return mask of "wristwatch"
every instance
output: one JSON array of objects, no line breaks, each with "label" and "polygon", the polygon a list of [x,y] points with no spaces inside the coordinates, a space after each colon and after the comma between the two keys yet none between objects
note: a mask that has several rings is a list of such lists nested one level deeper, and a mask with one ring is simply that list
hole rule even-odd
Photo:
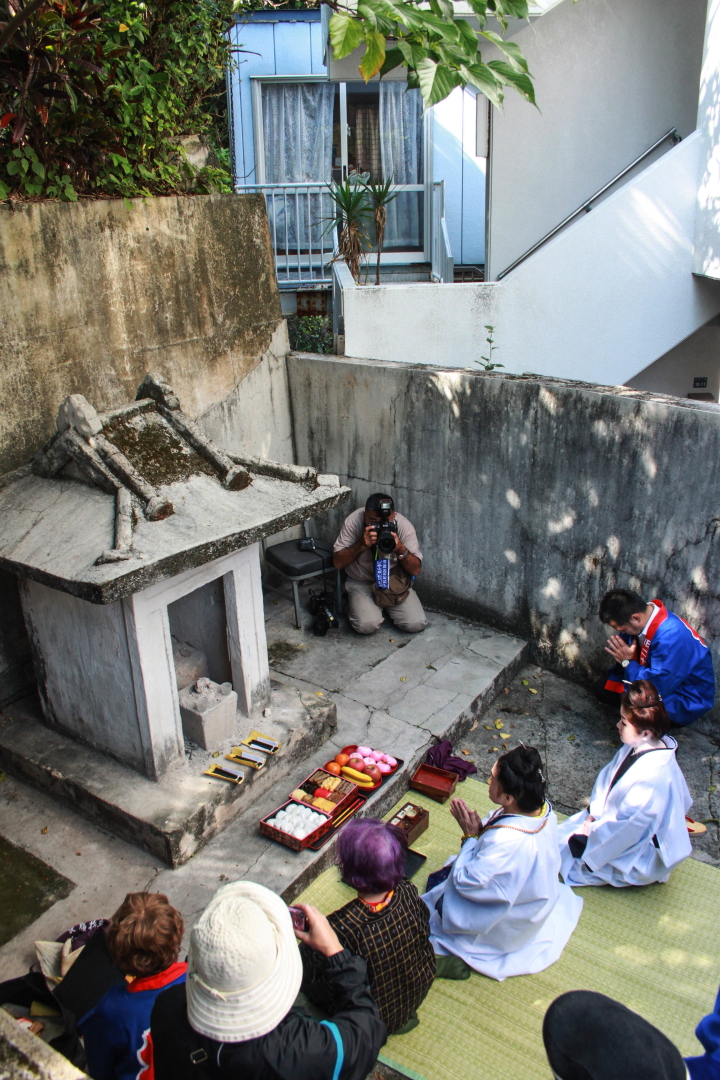
[{"label": "wristwatch", "polygon": [[402,553],[404,554],[398,554],[397,558],[400,560],[405,558],[407,554],[407,552]]},{"label": "wristwatch", "polygon": [[621,666],[624,670],[629,665],[630,661],[629,659],[625,659],[621,661]]}]

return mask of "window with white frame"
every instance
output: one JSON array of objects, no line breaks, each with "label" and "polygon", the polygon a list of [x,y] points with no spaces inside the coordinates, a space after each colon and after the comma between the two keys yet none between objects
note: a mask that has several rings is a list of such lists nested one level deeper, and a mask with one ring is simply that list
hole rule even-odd
[{"label": "window with white frame", "polygon": [[[422,251],[424,246],[424,126],[420,93],[401,82],[331,83],[324,80],[259,81],[254,98],[254,117],[259,171],[262,183],[284,185],[321,183],[353,177],[383,181],[391,178],[395,184],[412,186],[400,192],[388,206],[384,251]],[[326,197],[317,191],[318,210],[325,209]]]}]

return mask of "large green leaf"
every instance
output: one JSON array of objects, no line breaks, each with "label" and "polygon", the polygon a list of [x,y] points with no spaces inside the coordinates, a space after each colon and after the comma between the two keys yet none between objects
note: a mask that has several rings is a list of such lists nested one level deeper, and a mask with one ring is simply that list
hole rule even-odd
[{"label": "large green leaf", "polygon": [[428,50],[424,47],[402,38],[397,41],[397,46],[410,69],[417,69],[419,63],[429,55]]},{"label": "large green leaf", "polygon": [[486,66],[499,76],[501,80],[511,86],[515,89],[532,104],[536,104],[533,84],[529,75],[515,70],[509,65],[501,61],[490,61]]},{"label": "large green leaf", "polygon": [[521,19],[529,17],[529,5],[527,0],[495,0],[495,10],[498,15],[504,15],[508,17]]},{"label": "large green leaf", "polygon": [[419,87],[426,107],[432,106],[449,95],[456,86],[462,85],[463,80],[458,72],[450,70],[437,63],[427,56],[417,66],[417,72]]},{"label": "large green leaf", "polygon": [[471,62],[475,57],[478,50],[478,39],[476,31],[472,27],[466,19],[457,19],[456,25],[460,34],[460,40],[459,44],[467,59]]},{"label": "large green leaf", "polygon": [[449,19],[454,18],[455,12],[452,0],[433,0],[434,5],[436,5],[438,10],[431,4],[432,9],[434,10],[436,14],[440,14]]},{"label": "large green leaf", "polygon": [[484,30],[481,35],[495,45],[506,56],[510,63],[516,71],[521,72],[528,73],[528,65],[517,44],[513,42],[507,41],[492,31]]},{"label": "large green leaf", "polygon": [[388,6],[392,11],[394,19],[398,22],[402,23],[408,31],[422,31],[425,27],[425,17],[428,13],[419,9],[408,3],[404,3],[399,0],[389,0]]},{"label": "large green leaf", "polygon": [[329,23],[329,34],[331,43],[333,47],[334,58],[338,60],[350,54],[363,41],[364,33],[363,22],[342,13],[333,13]]},{"label": "large green leaf", "polygon": [[381,68],[384,62],[386,53],[386,44],[385,37],[377,31],[373,30],[365,34],[366,50],[359,66],[360,74],[367,83]]},{"label": "large green leaf", "polygon": [[462,66],[460,70],[465,79],[480,91],[498,108],[502,105],[503,97],[500,81],[486,65],[481,63]]},{"label": "large green leaf", "polygon": [[385,59],[380,70],[381,77],[393,70],[404,62],[403,54],[400,48],[395,47],[390,49],[386,49]]}]

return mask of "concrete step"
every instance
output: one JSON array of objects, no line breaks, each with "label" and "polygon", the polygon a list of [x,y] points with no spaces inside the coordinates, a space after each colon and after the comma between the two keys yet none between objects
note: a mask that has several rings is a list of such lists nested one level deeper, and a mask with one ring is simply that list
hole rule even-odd
[{"label": "concrete step", "polygon": [[[153,854],[172,867],[180,866],[247,807],[251,807],[270,789],[284,788],[287,777],[334,734],[337,725],[335,704],[301,688],[273,683],[267,717],[252,721],[238,715],[235,737],[221,747],[220,754],[205,751],[186,741],[186,762],[170,771],[160,782],[150,781],[107,756],[42,724],[35,699],[12,708],[10,721],[6,716],[0,723],[0,768],[69,804],[94,823]],[[245,779],[240,786],[203,775],[211,763],[222,764],[225,754],[254,728],[281,742],[281,748],[261,770],[244,769]]]},{"label": "concrete step", "polygon": [[[200,911],[212,896],[211,875],[221,865],[229,879],[243,877],[262,883],[291,902],[335,857],[335,837],[322,850],[295,852],[259,834],[258,820],[273,811],[313,768],[320,767],[346,745],[366,743],[403,759],[404,764],[367,802],[363,816],[383,816],[408,790],[412,773],[438,738],[461,739],[527,660],[528,645],[520,639],[432,612],[428,628],[418,636],[401,635],[394,627],[382,628],[368,641],[344,631],[318,639],[292,625],[292,612],[289,608],[265,623],[271,655],[276,657],[273,677],[279,682],[329,699],[337,706],[337,729],[330,740],[313,754],[289,778],[289,784],[269,791],[250,809],[242,811],[230,827],[187,864],[171,874],[163,871],[153,887],[179,890],[189,909]],[[384,653],[371,669],[357,675],[360,660],[348,644],[367,656]]]}]

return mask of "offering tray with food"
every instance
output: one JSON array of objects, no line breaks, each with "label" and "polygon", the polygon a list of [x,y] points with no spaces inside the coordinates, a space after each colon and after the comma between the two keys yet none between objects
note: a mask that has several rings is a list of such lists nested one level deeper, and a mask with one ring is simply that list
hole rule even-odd
[{"label": "offering tray with food", "polygon": [[345,747],[333,760],[325,765],[325,770],[341,776],[357,785],[359,791],[371,792],[379,788],[386,778],[393,774],[401,763],[391,755],[375,750],[368,746],[353,744]]},{"label": "offering tray with food", "polygon": [[[373,750],[369,747],[353,744],[343,748],[333,761],[326,763],[324,769],[351,780],[356,785],[354,802],[345,803],[334,817],[331,829],[319,837],[311,846],[314,851],[320,850],[345,823],[364,807],[367,798],[404,764],[404,760]],[[370,770],[377,765],[377,775]],[[380,776],[379,782],[376,775]]]},{"label": "offering tray with food", "polygon": [[321,809],[336,816],[351,803],[357,794],[357,786],[351,781],[324,769],[318,769],[291,793],[290,797],[309,806]]},{"label": "offering tray with food", "polygon": [[291,799],[260,822],[261,833],[278,842],[297,851],[307,848],[329,830],[332,824],[332,816],[323,810],[314,808]]}]

